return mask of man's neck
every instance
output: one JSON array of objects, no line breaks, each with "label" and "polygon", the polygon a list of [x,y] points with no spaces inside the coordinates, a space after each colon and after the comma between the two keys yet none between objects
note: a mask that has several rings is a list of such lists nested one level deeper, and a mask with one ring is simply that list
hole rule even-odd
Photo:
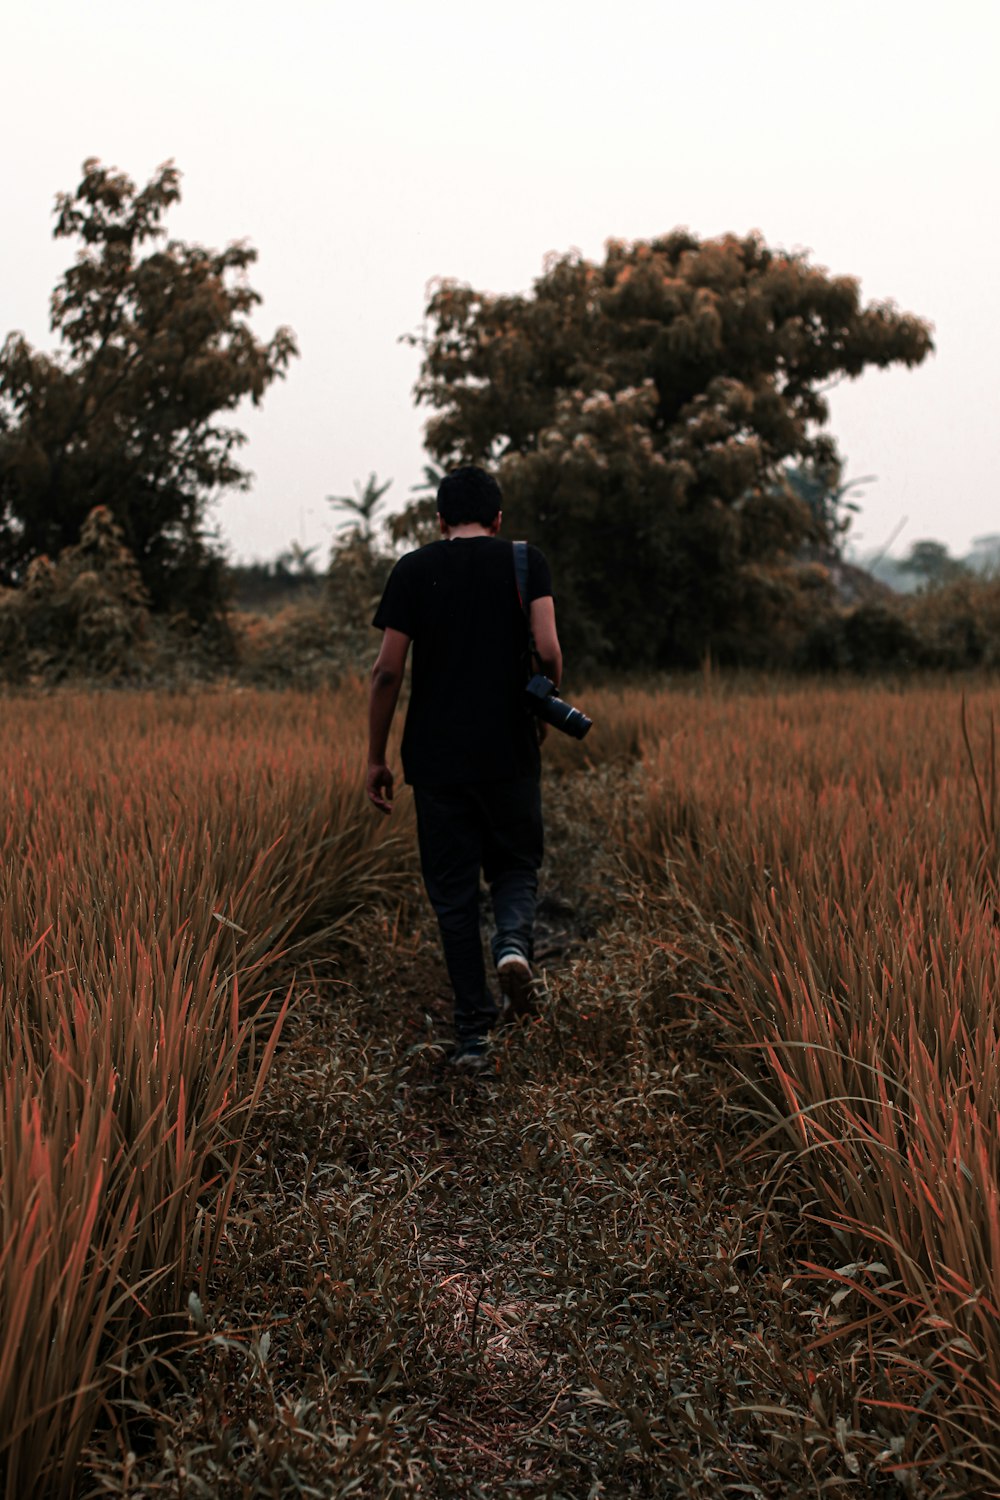
[{"label": "man's neck", "polygon": [[444,536],[446,540],[464,539],[468,538],[489,537],[496,535],[493,531],[475,523],[464,523],[455,527],[449,528],[445,531]]}]

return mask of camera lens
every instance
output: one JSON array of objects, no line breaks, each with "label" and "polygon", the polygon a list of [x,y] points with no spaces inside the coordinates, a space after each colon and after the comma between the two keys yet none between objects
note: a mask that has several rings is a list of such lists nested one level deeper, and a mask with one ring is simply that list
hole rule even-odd
[{"label": "camera lens", "polygon": [[582,739],[592,726],[592,720],[580,711],[557,696],[550,696],[545,702],[542,716],[553,726],[575,738]]},{"label": "camera lens", "polygon": [[578,709],[570,707],[562,725],[563,731],[578,739],[582,739],[588,732],[592,726],[592,720]]},{"label": "camera lens", "polygon": [[535,675],[527,685],[526,690],[531,711],[548,724],[578,739],[582,739],[592,727],[592,719],[559,697],[551,680],[542,675]]}]

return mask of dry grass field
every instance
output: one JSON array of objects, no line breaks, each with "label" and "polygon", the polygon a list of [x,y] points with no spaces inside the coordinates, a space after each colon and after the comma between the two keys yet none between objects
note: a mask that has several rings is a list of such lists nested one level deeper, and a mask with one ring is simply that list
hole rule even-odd
[{"label": "dry grass field", "polygon": [[391,868],[391,855],[360,803],[352,734],[340,717],[356,717],[361,699],[344,695],[333,709],[325,701],[63,695],[34,701],[5,700],[0,741],[0,1042],[4,1088],[0,1133],[0,1441],[10,1497],[67,1489],[114,1364],[134,1335],[169,1337],[170,1315],[204,1292],[239,1168],[245,1133],[271,1063],[287,1004],[289,969],[305,946],[320,953]]},{"label": "dry grass field", "polygon": [[361,795],[363,692],[57,695],[0,702],[0,1047],[0,1467],[7,1496],[476,1496],[1000,1496],[1000,1135],[998,1131],[998,790],[989,728],[999,693],[985,684],[960,688],[706,682],[585,695],[597,726],[584,746],[549,738],[546,780],[549,850],[541,912],[542,1016],[499,1040],[495,1075],[458,1081],[445,1065],[448,1002],[444,973],[415,872],[407,793],[389,824],[370,815]]},{"label": "dry grass field", "polygon": [[971,1493],[996,1493],[1000,1479],[1000,812],[995,739],[996,690],[937,688],[801,691],[701,702],[695,715],[665,714],[659,743],[647,758],[643,806],[629,850],[645,883],[675,891],[716,926],[723,982],[715,1005],[745,1055],[744,1069],[786,1153],[772,1192],[780,1216],[788,1174],[812,1184],[811,1216],[844,1248],[842,1267],[812,1267],[816,1276],[836,1283],[830,1329],[813,1343],[818,1355],[850,1355],[889,1382],[884,1400],[917,1419],[933,1411],[944,1446],[964,1466]]}]

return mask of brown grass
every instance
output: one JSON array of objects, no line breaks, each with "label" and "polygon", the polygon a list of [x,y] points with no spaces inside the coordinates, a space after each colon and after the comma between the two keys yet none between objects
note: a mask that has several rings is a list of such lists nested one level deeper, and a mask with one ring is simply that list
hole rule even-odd
[{"label": "brown grass", "polygon": [[415,878],[407,794],[388,827],[361,803],[361,686],[314,694],[84,695],[4,702],[0,885],[0,1003],[5,1089],[0,1127],[0,1440],[7,1494],[110,1496],[438,1495],[927,1496],[995,1493],[998,1378],[997,828],[986,686],[969,691],[970,774],[958,690],[717,685],[578,694],[598,726],[581,746],[550,736],[541,1019],[503,1039],[497,1076],[461,1085],[446,1070],[448,989]]},{"label": "brown grass", "polygon": [[357,694],[344,693],[333,716],[321,698],[68,696],[5,705],[0,761],[0,1061],[5,1082],[0,1115],[0,1462],[10,1496],[68,1492],[112,1367],[136,1326],[166,1334],[191,1295],[204,1297],[239,1167],[246,1127],[273,1058],[297,963],[310,950],[326,951],[351,914],[390,873],[394,854],[362,806],[358,785]]},{"label": "brown grass", "polygon": [[997,787],[990,726],[999,695],[985,686],[969,692],[970,745],[963,734],[964,699],[955,687],[810,690],[704,698],[695,706],[673,697],[661,699],[660,740],[648,750],[646,795],[631,843],[632,857],[649,885],[680,894],[715,928],[723,986],[714,1004],[743,1055],[742,1070],[785,1148],[773,1185],[805,1176],[817,1198],[812,1213],[842,1247],[841,1266],[810,1266],[832,1288],[832,1317],[812,1347],[830,1357],[843,1348],[891,1372],[890,1400],[918,1420],[928,1413],[944,1449],[982,1485],[1000,1471],[1000,1054]]}]

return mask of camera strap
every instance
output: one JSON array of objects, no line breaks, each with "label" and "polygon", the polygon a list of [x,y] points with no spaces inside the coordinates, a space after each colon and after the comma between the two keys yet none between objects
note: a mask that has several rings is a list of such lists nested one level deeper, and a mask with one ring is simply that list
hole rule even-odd
[{"label": "camera strap", "polygon": [[512,545],[516,588],[520,605],[527,625],[530,654],[534,660],[538,656],[530,621],[530,602],[528,596],[528,566],[527,543],[523,541],[514,541]]}]

